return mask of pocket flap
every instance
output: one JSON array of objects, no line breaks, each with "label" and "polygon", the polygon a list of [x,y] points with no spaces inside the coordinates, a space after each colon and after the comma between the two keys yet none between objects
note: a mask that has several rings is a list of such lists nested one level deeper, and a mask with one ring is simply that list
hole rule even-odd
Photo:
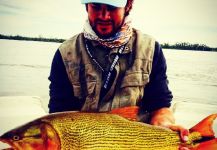
[{"label": "pocket flap", "polygon": [[147,74],[143,72],[130,72],[132,73],[125,74],[125,75],[122,82],[121,87],[121,88],[129,86],[144,86],[148,81],[149,83],[149,74]]},{"label": "pocket flap", "polygon": [[74,96],[81,98],[85,96],[86,97],[88,95],[92,95],[90,94],[94,93],[94,91],[96,87],[96,81],[89,81],[87,82],[86,83],[86,88],[81,85],[80,83],[74,84],[73,83],[73,88]]}]

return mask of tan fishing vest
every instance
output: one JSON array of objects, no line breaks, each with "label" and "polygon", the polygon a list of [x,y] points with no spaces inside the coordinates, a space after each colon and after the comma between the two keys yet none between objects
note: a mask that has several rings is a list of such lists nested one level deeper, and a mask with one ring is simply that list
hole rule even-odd
[{"label": "tan fishing vest", "polygon": [[154,51],[155,44],[155,40],[151,37],[143,34],[139,31],[134,29],[135,43],[131,48],[135,54],[135,58],[131,67],[127,69],[121,82],[119,88],[115,88],[116,83],[120,68],[119,62],[115,67],[117,71],[117,75],[112,86],[110,90],[103,99],[99,101],[100,92],[102,85],[102,72],[94,63],[88,55],[85,46],[84,38],[82,33],[77,35],[66,41],[61,45],[59,49],[69,78],[73,88],[74,96],[85,100],[82,111],[109,111],[116,108],[127,106],[133,106],[137,105],[142,98],[144,94],[144,88],[149,81],[149,76],[151,72],[152,68],[152,63]]}]

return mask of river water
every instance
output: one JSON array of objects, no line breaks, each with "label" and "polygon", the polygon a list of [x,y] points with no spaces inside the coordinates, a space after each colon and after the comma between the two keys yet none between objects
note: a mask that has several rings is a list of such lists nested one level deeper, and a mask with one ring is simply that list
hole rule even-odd
[{"label": "river water", "polygon": [[[39,42],[27,41],[5,40],[0,40],[0,84],[0,96],[25,95],[31,95],[43,97],[46,102],[48,99],[48,89],[49,83],[48,78],[50,70],[50,66],[52,61],[53,56],[60,43]],[[167,62],[168,67],[167,72],[169,80],[169,86],[173,93],[175,101],[183,101],[200,103],[211,104],[217,105],[217,53],[215,52],[192,51],[180,50],[169,50],[163,49]]]},{"label": "river water", "polygon": [[[217,112],[217,52],[188,51],[186,50],[169,50],[163,49],[167,61],[168,69],[167,73],[169,81],[169,86],[173,93],[174,97],[174,110],[178,125],[179,124],[183,124],[189,127],[196,123],[207,115]],[[54,54],[60,43],[39,42],[31,41],[1,40],[0,41],[0,97],[7,96],[37,96],[42,99],[43,107],[46,111],[49,98],[49,83],[48,78],[50,70],[50,67]],[[216,124],[215,126],[215,131],[217,131]]]}]

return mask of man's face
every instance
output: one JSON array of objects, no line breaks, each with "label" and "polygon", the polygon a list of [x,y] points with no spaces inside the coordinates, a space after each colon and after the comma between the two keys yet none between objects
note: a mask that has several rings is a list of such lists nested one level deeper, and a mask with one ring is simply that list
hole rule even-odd
[{"label": "man's face", "polygon": [[122,25],[124,19],[125,13],[125,8],[119,7],[114,7],[110,5],[101,4],[97,3],[89,3],[88,5],[87,3],[87,8],[88,16],[90,24],[97,35],[102,38],[106,38],[110,37],[116,33]]}]

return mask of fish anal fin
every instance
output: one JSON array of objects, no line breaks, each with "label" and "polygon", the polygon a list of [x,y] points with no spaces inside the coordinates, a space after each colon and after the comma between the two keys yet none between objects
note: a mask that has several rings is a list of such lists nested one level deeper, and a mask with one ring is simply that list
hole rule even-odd
[{"label": "fish anal fin", "polygon": [[199,144],[191,150],[217,150],[217,138],[211,140],[204,142],[203,142]]},{"label": "fish anal fin", "polygon": [[139,107],[137,106],[128,106],[130,107],[126,107],[114,109],[108,113],[115,114],[116,114],[129,120],[133,121],[137,121],[137,116],[139,109]]},{"label": "fish anal fin", "polygon": [[210,115],[201,121],[193,127],[190,129],[188,130],[191,132],[198,132],[200,133],[202,137],[213,137],[214,139],[214,132],[212,128],[213,122],[216,119],[217,115],[217,114],[214,114]]}]

